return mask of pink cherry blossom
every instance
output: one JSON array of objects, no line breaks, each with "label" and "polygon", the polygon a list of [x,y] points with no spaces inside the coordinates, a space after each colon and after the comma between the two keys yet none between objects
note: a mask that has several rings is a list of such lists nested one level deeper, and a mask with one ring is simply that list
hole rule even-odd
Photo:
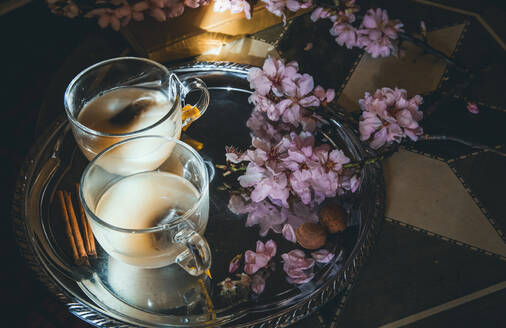
[{"label": "pink cherry blossom", "polygon": [[270,56],[264,63],[263,69],[257,68],[250,69],[248,77],[250,84],[250,88],[256,89],[249,98],[249,102],[255,105],[254,110],[266,113],[268,119],[274,122],[280,122],[292,125],[297,128],[301,124],[304,131],[314,131],[319,123],[322,119],[311,110],[310,107],[325,106],[335,98],[335,92],[332,88],[325,91],[321,85],[314,89],[314,79],[308,74],[301,74],[297,73],[298,65],[295,61],[284,66],[282,61],[274,61]]},{"label": "pink cherry blossom", "polygon": [[[376,113],[372,112],[364,111],[361,117],[362,118],[359,124],[359,129],[361,137],[363,141],[367,140],[383,125],[382,122]],[[386,143],[386,138],[385,141]]]},{"label": "pink cherry blossom", "polygon": [[251,283],[251,279],[250,276],[244,273],[240,273],[242,274],[236,274],[237,277],[239,277],[239,279],[237,282],[237,284],[247,288],[249,287]]},{"label": "pink cherry blossom", "polygon": [[[320,125],[320,124],[323,120],[320,115],[315,114],[312,110],[309,110],[302,108],[300,110],[300,124],[302,128],[303,131],[312,132],[316,131],[316,127]],[[324,105],[323,103],[322,106]]]},{"label": "pink cherry blossom", "polygon": [[229,201],[228,208],[235,214],[248,214],[245,226],[250,227],[257,225],[259,226],[259,234],[262,236],[266,236],[269,231],[272,230],[277,233],[281,233],[283,224],[286,220],[286,216],[283,216],[279,207],[273,204],[268,200],[264,200],[260,202],[255,202],[250,199],[245,199],[244,196],[236,195],[232,195]]},{"label": "pink cherry blossom", "polygon": [[[285,174],[283,165],[281,160],[288,148],[289,140],[284,138],[277,144],[273,146],[268,142],[258,138],[253,138],[252,144],[255,148],[247,151],[247,158],[250,162],[247,167],[245,174],[237,178],[242,187],[253,187],[251,198],[254,202],[259,202],[268,197],[272,200],[280,201],[287,208],[288,206],[287,200],[289,196],[289,189],[287,175]],[[236,155],[232,154],[227,157],[232,160],[238,160],[242,157],[235,158]]]},{"label": "pink cherry blossom", "polygon": [[237,282],[227,277],[222,281],[217,284],[222,287],[221,288],[220,294],[222,295],[226,295],[231,293],[235,293],[235,291],[237,288]]},{"label": "pink cherry blossom", "polygon": [[250,209],[249,203],[248,205],[247,203],[247,199],[245,199],[242,195],[232,194],[229,199],[228,208],[235,214],[243,214],[247,213]]},{"label": "pink cherry blossom", "polygon": [[49,8],[53,14],[62,15],[63,15],[69,18],[74,18],[78,16],[79,15],[81,11],[80,9],[74,1],[70,0],[61,1],[59,0],[46,0],[47,3]]},{"label": "pink cherry blossom", "polygon": [[318,147],[314,150],[315,157],[317,161],[317,164],[311,166],[312,180],[311,185],[314,191],[314,201],[320,203],[327,197],[333,197],[336,195],[339,185],[339,181],[342,170],[342,165],[350,162],[350,160],[341,150],[331,149],[329,145],[325,144]]},{"label": "pink cherry blossom", "polygon": [[252,137],[252,145],[255,149],[247,151],[249,160],[260,166],[264,165],[274,173],[280,173],[284,168],[282,162],[287,155],[286,153],[289,148],[291,144],[290,140],[286,137],[282,138],[279,142],[273,145],[266,140],[256,137]]},{"label": "pink cherry blossom", "polygon": [[285,218],[281,215],[279,207],[276,206],[266,200],[259,202],[252,202],[249,210],[247,219],[246,223],[246,227],[250,227],[259,224],[259,232],[260,236],[266,236],[270,229],[274,231],[274,232],[279,233],[282,231],[282,226],[285,220]]},{"label": "pink cherry blossom", "polygon": [[148,5],[149,9],[146,10],[150,16],[154,18],[158,21],[161,22],[166,21],[167,17],[166,14],[163,9],[165,5],[163,1],[161,0],[147,0],[146,3]]},{"label": "pink cherry blossom", "polygon": [[285,239],[294,243],[296,242],[296,237],[294,229],[291,224],[286,224],[283,226],[282,233],[282,234]]},{"label": "pink cherry blossom", "polygon": [[313,156],[313,150],[315,143],[315,139],[312,133],[306,132],[302,132],[298,134],[292,132],[290,135],[291,140],[288,146],[287,151],[288,156],[281,158],[285,166],[292,171],[303,170],[309,170],[308,164]]},{"label": "pink cherry blossom", "polygon": [[226,160],[233,163],[237,164],[242,162],[246,160],[248,160],[247,153],[248,152],[241,152],[239,151],[235,148],[231,146],[226,146],[225,148],[225,152]]},{"label": "pink cherry blossom", "polygon": [[262,0],[265,4],[266,9],[273,14],[279,17],[282,17],[284,23],[286,24],[286,10],[290,11],[295,12],[299,10],[308,8],[312,6],[312,0],[305,1],[291,0]]},{"label": "pink cherry blossom", "polygon": [[253,274],[259,270],[267,265],[269,261],[269,257],[263,254],[258,254],[252,251],[249,250],[245,252],[245,262],[244,271],[248,274]]},{"label": "pink cherry blossom", "polygon": [[427,33],[427,28],[425,23],[422,19],[419,24],[421,33],[423,34],[421,35],[426,35]]},{"label": "pink cherry blossom", "polygon": [[229,265],[229,273],[234,273],[239,267],[239,262],[233,262],[232,264],[232,261]]},{"label": "pink cherry blossom", "polygon": [[164,10],[167,18],[174,18],[180,16],[184,13],[185,4],[184,4],[183,0],[164,0],[164,5],[165,3]]},{"label": "pink cherry blossom", "polygon": [[374,58],[379,56],[384,57],[389,56],[392,52],[396,52],[396,48],[392,41],[398,38],[398,32],[403,30],[402,29],[403,24],[396,20],[389,20],[387,10],[377,9],[369,9],[363,19],[358,31],[359,36],[358,39],[358,45],[364,48]]},{"label": "pink cherry blossom", "polygon": [[232,194],[229,201],[228,206],[231,212],[238,215],[243,214],[248,214],[246,225],[248,227],[259,225],[259,232],[261,236],[266,236],[271,229],[274,233],[282,233],[285,238],[289,240],[295,240],[294,232],[302,223],[311,222],[317,223],[319,220],[317,207],[305,205],[298,199],[291,200],[290,207],[285,207],[280,203],[276,204],[270,200],[266,200],[259,202],[255,202],[247,195]]},{"label": "pink cherry blossom", "polygon": [[291,62],[287,64],[281,59],[275,59],[269,56],[265,61],[262,69],[254,67],[249,70],[248,79],[250,83],[250,87],[261,95],[267,95],[271,90],[278,97],[280,97],[286,93],[291,94],[295,93],[296,86],[294,80],[299,77],[298,70],[298,64],[295,62]]},{"label": "pink cherry blossom", "polygon": [[244,0],[215,0],[214,2],[214,6],[213,8],[215,12],[224,12],[228,10],[233,14],[238,13],[244,12],[246,18],[249,19],[251,18],[251,7],[248,1]]},{"label": "pink cherry blossom", "polygon": [[293,192],[299,197],[302,202],[307,205],[311,203],[312,199],[311,189],[310,189],[312,181],[312,176],[310,170],[300,170],[290,173],[290,186]]},{"label": "pink cherry blossom", "polygon": [[209,3],[209,1],[207,0],[184,0],[184,4],[189,7],[193,8],[197,8],[201,6],[208,5]]},{"label": "pink cherry blossom", "polygon": [[256,110],[252,112],[250,117],[246,123],[246,126],[250,129],[254,137],[260,138],[268,142],[273,143],[277,143],[281,140],[283,136],[289,132],[291,128],[288,124],[281,122],[277,122],[269,120],[265,113]]},{"label": "pink cherry blossom", "polygon": [[337,192],[340,196],[341,195],[345,193],[345,191],[350,191],[354,194],[358,189],[360,185],[361,179],[357,175],[350,172],[343,172],[340,179],[338,188]]},{"label": "pink cherry blossom", "polygon": [[249,20],[250,18],[251,20],[251,7],[248,1],[244,0],[231,0],[230,3],[230,10],[231,14],[244,12],[245,18]]},{"label": "pink cherry blossom", "polygon": [[149,7],[148,3],[144,1],[139,2],[132,6],[128,2],[124,1],[122,6],[117,9],[118,15],[121,20],[121,25],[124,26],[128,25],[131,20],[138,21],[142,21],[144,18],[144,13]]},{"label": "pink cherry blossom", "polygon": [[259,270],[267,265],[272,257],[276,254],[277,250],[277,246],[273,240],[268,240],[265,244],[261,241],[257,241],[256,248],[256,252],[249,250],[245,252],[245,262],[244,271],[248,274],[254,274]]},{"label": "pink cherry blossom", "polygon": [[237,255],[230,261],[229,266],[229,273],[233,273],[239,268],[240,262],[242,258],[242,254],[238,254],[240,255]]},{"label": "pink cherry blossom", "polygon": [[351,14],[340,13],[334,20],[333,26],[330,30],[330,34],[336,37],[336,42],[341,46],[345,45],[349,49],[358,45],[358,31],[352,24],[355,20],[355,15]]},{"label": "pink cherry blossom", "polygon": [[265,5],[267,10],[273,14],[279,17],[283,16],[284,18],[284,12],[286,5],[285,0],[261,0],[267,5]]},{"label": "pink cherry blossom", "polygon": [[248,99],[249,102],[255,105],[255,110],[266,113],[269,119],[273,121],[278,121],[281,115],[280,109],[270,98],[255,91]]},{"label": "pink cherry blossom", "polygon": [[213,8],[215,12],[224,12],[231,9],[231,4],[230,0],[214,0],[214,4]]},{"label": "pink cherry blossom", "polygon": [[322,86],[318,85],[314,90],[313,92],[314,96],[318,98],[321,106],[325,106],[329,103],[333,101],[335,97],[335,90],[333,89],[329,89],[325,90]]},{"label": "pink cherry blossom", "polygon": [[330,14],[328,10],[322,7],[317,7],[311,14],[310,19],[314,22],[315,22],[320,19],[325,19],[330,17]]},{"label": "pink cherry blossom", "polygon": [[316,107],[320,105],[320,101],[312,93],[314,86],[314,79],[308,74],[302,74],[295,82],[295,88],[286,94],[290,97],[281,100],[276,106],[281,114],[281,118],[283,122],[292,124],[296,127],[299,126],[301,115],[301,108]]},{"label": "pink cherry blossom", "polygon": [[467,103],[466,107],[469,112],[473,114],[479,114],[480,111],[476,103],[472,102],[467,102]]},{"label": "pink cherry blossom", "polygon": [[305,254],[302,250],[296,249],[281,255],[283,262],[283,268],[285,272],[288,276],[288,281],[296,284],[300,284],[308,282],[313,279],[314,275],[312,271],[315,262],[313,259],[305,257]]},{"label": "pink cherry blossom", "polygon": [[59,0],[46,0],[48,6],[53,14],[57,14],[61,13],[59,11],[61,7],[58,4]]},{"label": "pink cherry blossom", "polygon": [[418,123],[414,118],[409,109],[399,110],[395,115],[397,121],[399,126],[404,130],[404,134],[414,141],[416,141],[419,135],[423,133],[421,128]]},{"label": "pink cherry blossom", "polygon": [[317,223],[319,220],[317,208],[303,204],[301,201],[296,200],[292,202],[290,208],[281,208],[281,214],[285,223],[289,225],[295,230],[303,223],[310,222]]},{"label": "pink cherry blossom", "polygon": [[328,263],[334,258],[334,254],[325,249],[321,249],[317,251],[311,253],[311,255],[316,262],[321,263]]},{"label": "pink cherry blossom", "polygon": [[125,26],[129,23],[132,18],[132,10],[129,4],[128,3],[124,3],[122,6],[115,9],[117,17],[120,19],[121,25],[121,26]]},{"label": "pink cherry blossom", "polygon": [[[280,201],[285,208],[289,206],[287,202],[289,196],[288,181],[286,174],[284,172],[277,174],[272,173],[270,170],[266,170],[264,175],[261,179],[256,182],[253,190],[251,194],[251,198],[254,202],[258,202],[264,200],[267,196],[271,199]],[[241,180],[239,180],[239,181],[243,187],[248,185],[241,183]]]},{"label": "pink cherry blossom", "polygon": [[[314,87],[314,79],[308,74],[297,73],[298,63],[284,65],[284,61],[276,61],[271,58],[267,58],[262,69],[251,69],[249,73],[250,84],[255,90],[249,99],[256,106],[247,124],[253,131],[252,147],[244,152],[239,152],[231,148],[225,150],[227,161],[232,163],[249,162],[243,175],[238,177],[239,184],[250,191],[251,202],[262,202],[268,199],[272,205],[289,208],[289,199],[296,198],[301,204],[313,206],[320,203],[327,197],[334,197],[337,193],[341,194],[348,190],[356,190],[360,183],[358,178],[347,177],[341,181],[342,166],[350,161],[343,152],[326,144],[315,147],[315,139],[312,133],[318,125],[326,123],[321,117],[313,113],[310,107],[325,106],[335,98],[335,92],[332,88],[326,90],[321,86]],[[371,129],[369,136],[378,132],[381,122],[380,114],[392,123],[396,123],[396,118],[387,115],[385,101],[377,108],[375,114],[379,124]],[[412,116],[416,116],[419,100],[405,101],[407,113]],[[295,76],[292,90],[279,83],[285,79],[289,65],[293,71],[288,76]],[[279,225],[284,222],[278,222],[274,225],[263,224],[267,228],[261,228],[262,235],[270,229],[282,231]],[[415,129],[411,121],[403,120],[401,124],[406,124],[407,129]],[[302,132],[285,134],[302,124]],[[371,99],[362,100],[364,106],[370,106]],[[275,88],[284,94],[280,97],[275,95]],[[403,118],[409,115],[401,113]],[[247,217],[253,217],[250,211]],[[256,220],[250,224],[259,224]],[[257,87],[264,88],[259,92]],[[274,85],[279,84],[279,88]]]},{"label": "pink cherry blossom", "polygon": [[260,294],[264,291],[266,282],[266,279],[263,274],[259,273],[256,273],[251,279],[251,289],[256,295]]},{"label": "pink cherry blossom", "polygon": [[98,24],[101,28],[105,28],[111,26],[114,30],[119,31],[121,24],[116,10],[108,8],[100,8],[92,10],[85,15],[86,18],[98,17]]},{"label": "pink cherry blossom", "polygon": [[72,1],[68,1],[66,5],[63,8],[63,15],[70,18],[74,18],[78,16],[80,12],[80,10],[78,6]]},{"label": "pink cherry blossom", "polygon": [[264,254],[265,254],[271,258],[274,257],[277,251],[277,247],[276,243],[272,240],[268,240],[264,245],[262,242],[258,241],[257,244],[256,253],[260,252]]},{"label": "pink cherry blossom", "polygon": [[405,136],[415,141],[423,134],[423,130],[418,123],[423,117],[423,113],[418,109],[422,102],[422,98],[418,95],[408,99],[406,90],[397,88],[393,89],[387,88],[377,89],[373,96],[366,92],[364,98],[359,101],[362,111],[363,111],[359,122],[359,128],[361,136],[361,140],[370,142],[371,148],[377,149],[386,144],[390,144],[394,142],[400,142]]},{"label": "pink cherry blossom", "polygon": [[343,164],[346,164],[350,162],[350,159],[346,156],[342,150],[333,149],[332,150],[328,144],[324,144],[319,146],[314,150],[314,154],[320,164],[326,172],[330,172],[341,173],[342,168]]},{"label": "pink cherry blossom", "polygon": [[298,0],[286,0],[286,8],[291,11],[294,12],[295,12],[301,9],[304,9],[308,8],[312,6],[312,2],[311,0],[303,2],[299,2]]},{"label": "pink cherry blossom", "polygon": [[289,177],[290,186],[293,192],[298,195],[302,202],[307,205],[311,202],[312,198],[311,189],[310,190],[312,176],[310,170],[311,162],[315,160],[313,158],[314,136],[308,132],[302,132],[298,135],[293,133],[291,135],[292,141],[288,150],[288,156],[283,159],[285,167],[292,171]]}]

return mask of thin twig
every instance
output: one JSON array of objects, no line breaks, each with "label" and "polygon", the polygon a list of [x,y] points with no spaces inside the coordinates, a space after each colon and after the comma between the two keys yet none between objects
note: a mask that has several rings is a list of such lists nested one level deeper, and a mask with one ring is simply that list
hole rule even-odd
[{"label": "thin twig", "polygon": [[435,49],[431,46],[425,41],[417,38],[405,32],[398,32],[399,39],[403,41],[408,41],[418,46],[428,53],[432,54],[442,60],[447,64],[459,71],[466,74],[471,78],[473,74],[469,69],[459,64],[441,51]]},{"label": "thin twig", "polygon": [[425,135],[419,140],[428,141],[451,141],[459,143],[467,146],[472,148],[479,149],[486,151],[493,152],[502,156],[506,156],[506,153],[492,147],[478,143],[472,142],[455,137],[451,136],[443,135]]},{"label": "thin twig", "polygon": [[373,164],[382,160],[385,159],[385,156],[381,155],[379,155],[381,156],[373,157],[360,161],[348,163],[343,165],[343,168],[361,168],[366,165]]}]

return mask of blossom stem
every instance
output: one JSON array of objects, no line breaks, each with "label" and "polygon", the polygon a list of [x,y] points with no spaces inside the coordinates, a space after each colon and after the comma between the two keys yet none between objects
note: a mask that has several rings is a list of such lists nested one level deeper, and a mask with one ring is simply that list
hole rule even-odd
[{"label": "blossom stem", "polygon": [[486,145],[481,144],[464,140],[456,137],[444,135],[429,135],[425,134],[420,140],[421,141],[451,141],[459,143],[475,149],[481,149],[481,150],[493,152],[502,156],[506,156],[504,152]]},{"label": "blossom stem", "polygon": [[238,166],[240,167],[232,166],[230,168],[233,173],[234,172],[242,171],[246,171],[247,167],[247,166],[243,164],[244,165]]},{"label": "blossom stem", "polygon": [[425,51],[443,60],[449,65],[453,67],[457,70],[466,74],[472,77],[473,73],[467,68],[459,64],[443,53],[437,50],[432,47],[425,41],[417,38],[405,32],[401,31],[398,33],[400,40],[405,40],[413,43],[421,48]]},{"label": "blossom stem", "polygon": [[365,160],[361,161],[348,163],[343,165],[343,168],[360,168],[366,165],[373,164],[377,162],[381,161],[386,158],[385,157],[384,155],[380,155],[380,156],[369,158]]},{"label": "blossom stem", "polygon": [[[480,149],[484,151],[492,152],[502,156],[506,157],[506,153],[498,149],[492,147],[477,143],[464,140],[456,137],[444,135],[430,135],[424,134],[418,141],[451,141],[459,143],[475,149]],[[343,168],[351,169],[354,168],[361,168],[367,165],[373,164],[383,160],[387,157],[389,157],[385,154],[389,153],[393,154],[393,152],[387,152],[375,157],[373,157],[360,161],[348,163],[343,165]]]}]

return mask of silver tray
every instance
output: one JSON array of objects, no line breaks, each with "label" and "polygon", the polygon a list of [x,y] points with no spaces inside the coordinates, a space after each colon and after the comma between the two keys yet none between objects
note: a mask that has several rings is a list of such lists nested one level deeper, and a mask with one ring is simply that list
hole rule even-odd
[{"label": "silver tray", "polygon": [[[21,171],[14,198],[13,213],[14,228],[19,246],[24,256],[41,281],[65,303],[71,313],[97,327],[123,327],[138,326],[155,327],[178,326],[273,327],[290,325],[311,314],[346,288],[354,279],[371,248],[384,215],[384,183],[380,164],[369,165],[362,169],[362,185],[357,193],[341,197],[337,200],[351,212],[351,223],[343,233],[329,241],[336,250],[342,250],[342,256],[325,265],[315,268],[315,277],[309,284],[289,285],[279,262],[267,283],[264,293],[237,299],[222,297],[217,283],[228,276],[228,263],[234,255],[255,247],[255,241],[259,238],[257,229],[244,227],[244,217],[235,215],[227,209],[228,193],[219,188],[225,179],[217,169],[210,186],[211,203],[209,223],[205,235],[213,251],[212,279],[202,279],[198,288],[195,279],[171,267],[162,272],[143,272],[142,277],[116,265],[99,249],[99,257],[91,262],[91,267],[78,267],[73,264],[67,250],[54,199],[55,191],[59,188],[70,189],[73,183],[77,182],[87,162],[77,149],[64,117],[54,123],[32,148]],[[186,131],[185,136],[204,143],[201,153],[205,160],[218,164],[224,164],[224,146],[231,145],[246,148],[250,143],[249,131],[244,124],[252,111],[247,99],[251,92],[246,76],[250,66],[227,63],[195,63],[173,69],[180,77],[187,74],[199,77],[205,81],[211,91],[211,103],[205,115]],[[323,127],[326,136],[355,161],[373,154],[362,146],[355,131],[346,124],[346,112],[334,106],[327,106],[326,119],[330,123]],[[272,238],[278,242],[278,255],[293,248],[278,235],[271,234],[262,240]],[[203,287],[214,305],[213,311],[209,311],[209,303],[202,302]],[[122,279],[111,279],[119,270]]]}]

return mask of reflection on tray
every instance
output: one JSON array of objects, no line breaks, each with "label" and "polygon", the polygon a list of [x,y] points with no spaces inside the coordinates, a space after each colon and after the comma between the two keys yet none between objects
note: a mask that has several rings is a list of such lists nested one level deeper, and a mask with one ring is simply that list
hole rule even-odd
[{"label": "reflection on tray", "polygon": [[135,307],[141,310],[153,313],[183,316],[208,313],[208,309],[206,299],[207,289],[203,289],[202,281],[209,285],[210,279],[203,277],[198,277],[192,276],[177,266],[171,265],[163,268],[153,269],[145,269],[125,264],[110,257],[101,273],[102,281],[111,293],[126,303]]}]

